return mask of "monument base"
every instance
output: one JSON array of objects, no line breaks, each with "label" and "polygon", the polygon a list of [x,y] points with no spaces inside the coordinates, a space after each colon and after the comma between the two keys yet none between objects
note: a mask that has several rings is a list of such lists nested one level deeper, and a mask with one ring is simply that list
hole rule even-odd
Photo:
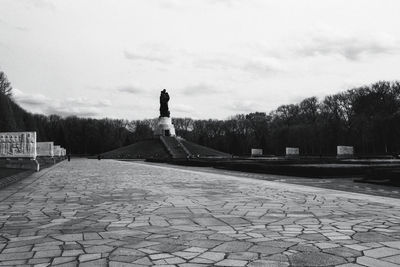
[{"label": "monument base", "polygon": [[155,135],[158,136],[176,136],[175,131],[175,129],[172,123],[172,121],[170,117],[160,117],[158,120],[158,122],[155,131]]},{"label": "monument base", "polygon": [[354,147],[352,146],[337,146],[337,158],[340,159],[349,159],[354,158]]},{"label": "monument base", "polygon": [[37,160],[41,166],[45,166],[52,165],[56,164],[56,159],[53,157],[42,156],[38,156],[37,159]]},{"label": "monument base", "polygon": [[39,162],[35,159],[19,158],[11,159],[1,159],[0,162],[0,167],[6,168],[17,169],[22,169],[38,171],[40,170],[40,166]]}]

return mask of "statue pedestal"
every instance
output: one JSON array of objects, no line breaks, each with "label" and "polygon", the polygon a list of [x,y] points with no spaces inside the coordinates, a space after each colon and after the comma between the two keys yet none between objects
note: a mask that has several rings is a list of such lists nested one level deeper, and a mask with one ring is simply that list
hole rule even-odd
[{"label": "statue pedestal", "polygon": [[160,117],[158,120],[158,122],[155,131],[155,135],[158,136],[175,136],[175,129],[172,123],[172,121],[170,117]]}]

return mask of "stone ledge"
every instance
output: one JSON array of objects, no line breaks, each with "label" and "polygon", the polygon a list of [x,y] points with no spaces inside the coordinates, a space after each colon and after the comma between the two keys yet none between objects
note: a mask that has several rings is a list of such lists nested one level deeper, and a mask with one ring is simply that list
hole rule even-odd
[{"label": "stone ledge", "polygon": [[0,167],[15,169],[22,169],[38,171],[40,170],[40,166],[39,162],[36,159],[22,158],[14,159],[0,159]]},{"label": "stone ledge", "polygon": [[5,177],[0,179],[0,189],[2,189],[8,186],[25,178],[31,175],[31,174],[35,172],[31,170],[27,170],[11,176]]}]

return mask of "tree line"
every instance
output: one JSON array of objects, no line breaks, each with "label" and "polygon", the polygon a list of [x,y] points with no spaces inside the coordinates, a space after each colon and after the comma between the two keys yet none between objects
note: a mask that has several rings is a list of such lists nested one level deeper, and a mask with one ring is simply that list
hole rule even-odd
[{"label": "tree line", "polygon": [[[381,81],[371,85],[355,88],[336,94],[327,96],[320,101],[315,97],[306,98],[298,104],[283,105],[270,112],[257,112],[236,115],[224,120],[196,120],[189,118],[172,118],[177,134],[187,140],[235,155],[249,154],[251,148],[262,148],[265,154],[282,155],[287,147],[299,147],[302,154],[313,155],[335,155],[337,145],[350,145],[355,147],[356,154],[391,154],[400,152],[400,82]],[[152,138],[157,119],[133,120],[99,119],[71,117],[64,118],[56,115],[31,114],[19,106],[12,98],[12,88],[3,72],[0,72],[0,131],[37,131],[38,141],[54,141],[64,147],[72,154],[98,154],[145,139]]]},{"label": "tree line", "polygon": [[337,145],[347,145],[354,146],[356,154],[398,154],[400,150],[400,82],[381,81],[371,85],[355,88],[336,94],[327,96],[320,101],[315,97],[306,98],[297,104],[283,105],[268,113],[260,112],[236,115],[226,120],[193,120],[189,118],[173,120],[178,134],[194,142],[237,155],[249,154],[251,148],[262,148],[266,154],[283,155],[286,147],[299,147],[302,154],[319,156],[320,155],[335,155]]},{"label": "tree line", "polygon": [[37,131],[37,141],[51,141],[67,149],[68,153],[77,154],[97,154],[130,144],[140,139],[132,132],[127,129],[129,122],[125,120],[103,119],[80,118],[73,116],[64,118],[57,115],[46,116],[41,114],[33,114],[28,112],[19,106],[14,100],[12,96],[12,88],[10,83],[4,73],[0,71],[0,132],[25,131]]}]

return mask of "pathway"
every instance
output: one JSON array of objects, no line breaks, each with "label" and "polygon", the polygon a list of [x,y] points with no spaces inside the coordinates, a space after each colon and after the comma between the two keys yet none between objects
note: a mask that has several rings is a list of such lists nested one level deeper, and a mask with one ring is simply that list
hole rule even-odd
[{"label": "pathway", "polygon": [[178,266],[400,266],[400,200],[391,198],[352,193],[299,185],[172,168],[166,165],[159,166],[109,160],[91,160],[82,159],[59,163],[0,191],[0,265],[75,266],[146,266],[153,265]]}]

